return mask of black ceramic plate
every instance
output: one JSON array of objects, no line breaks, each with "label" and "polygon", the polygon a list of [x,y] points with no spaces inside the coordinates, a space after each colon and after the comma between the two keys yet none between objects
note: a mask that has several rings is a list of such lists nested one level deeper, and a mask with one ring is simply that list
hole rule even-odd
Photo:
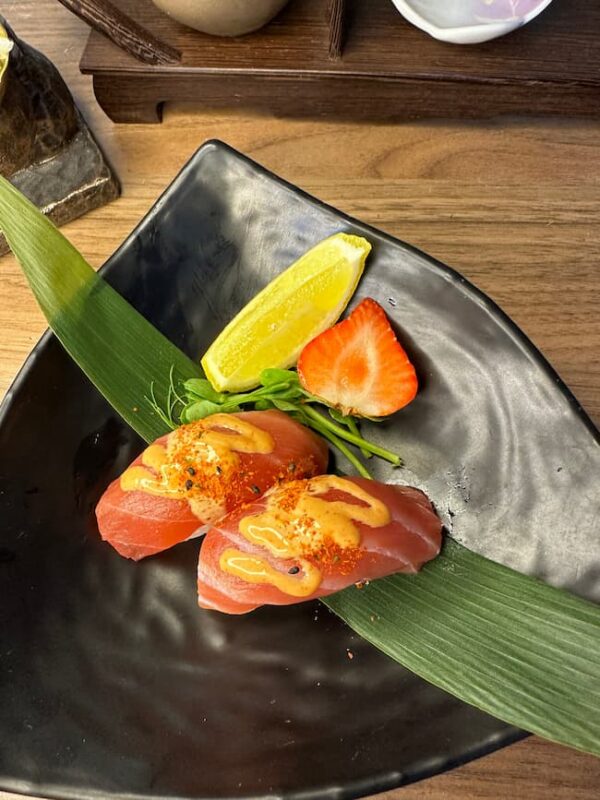
[{"label": "black ceramic plate", "polygon": [[[62,797],[124,797],[215,798],[245,796],[354,797],[428,776],[515,740],[520,732],[465,705],[415,677],[359,639],[319,604],[264,610],[240,619],[197,611],[195,600],[196,541],[136,565],[121,558],[99,539],[92,510],[102,491],[142,446],[95,391],[50,335],[34,352],[3,404],[0,420],[0,786],[4,789]],[[294,189],[219,143],[205,145],[107,266],[105,276],[174,342],[196,359],[232,315],[274,275],[320,239],[342,229],[366,234],[375,247],[357,297],[372,295],[387,308],[418,368],[423,387],[417,400],[389,424],[369,433],[400,449],[410,470],[394,475],[380,464],[379,477],[414,482],[427,489],[456,537],[485,554],[589,597],[598,596],[599,555],[596,535],[600,506],[596,483],[600,461],[597,432],[541,356],[496,306],[457,274],[407,246],[351,220]]]}]

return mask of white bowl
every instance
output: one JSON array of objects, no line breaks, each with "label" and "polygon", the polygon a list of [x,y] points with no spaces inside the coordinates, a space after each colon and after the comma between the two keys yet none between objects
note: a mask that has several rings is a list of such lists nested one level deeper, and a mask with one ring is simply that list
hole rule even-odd
[{"label": "white bowl", "polygon": [[407,20],[439,40],[462,44],[471,44],[480,43],[504,35],[529,22],[542,12],[553,0],[392,0],[397,9]]}]

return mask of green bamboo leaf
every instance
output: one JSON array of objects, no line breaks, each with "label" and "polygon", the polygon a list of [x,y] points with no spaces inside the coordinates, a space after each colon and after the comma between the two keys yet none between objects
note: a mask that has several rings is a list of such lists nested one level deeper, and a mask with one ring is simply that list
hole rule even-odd
[{"label": "green bamboo leaf", "polygon": [[[448,538],[442,554],[415,576],[397,575],[374,582],[360,591],[354,587],[324,600],[326,604],[368,641],[425,679],[501,719],[561,743],[600,755],[600,608],[480,557]],[[201,374],[200,368],[173,346],[102,280],[45,217],[5,181],[0,179],[0,226],[21,264],[49,322],[71,355],[127,422],[149,441],[169,428],[143,400],[154,380],[161,397],[172,398],[171,384]],[[332,440],[340,431],[330,419],[304,406],[300,414]],[[272,402],[264,398],[255,407],[272,407]]]},{"label": "green bamboo leaf", "polygon": [[421,677],[467,702],[507,722],[554,741],[600,756],[600,607],[490,561],[470,551],[448,537],[442,554],[415,576],[396,575],[373,582],[360,591],[353,587],[323,600],[326,605],[369,642]]},{"label": "green bamboo leaf", "polygon": [[148,442],[165,433],[165,424],[144,400],[153,382],[158,400],[168,397],[170,369],[179,380],[201,375],[201,369],[160,333],[98,275],[79,253],[43,214],[7,181],[0,177],[0,227],[19,262],[50,326],[65,348],[93,383],[131,427]]}]

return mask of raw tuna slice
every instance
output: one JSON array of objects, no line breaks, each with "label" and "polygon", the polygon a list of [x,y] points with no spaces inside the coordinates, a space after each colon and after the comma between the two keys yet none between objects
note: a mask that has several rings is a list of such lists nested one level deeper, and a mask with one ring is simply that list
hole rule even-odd
[{"label": "raw tuna slice", "polygon": [[282,412],[271,410],[217,415],[183,426],[149,446],[120,477],[109,486],[95,510],[101,536],[123,556],[137,560],[159,552],[203,532],[205,527],[240,506],[253,501],[274,485],[320,474],[326,470],[328,457],[327,445],[321,438]]},{"label": "raw tuna slice", "polygon": [[353,584],[398,572],[413,573],[439,553],[442,539],[442,525],[427,497],[414,488],[385,484],[361,478],[345,478],[324,475],[275,487],[251,505],[236,509],[209,530],[202,545],[198,571],[199,606],[232,614],[243,614],[265,604],[280,605],[295,603],[327,595]]}]

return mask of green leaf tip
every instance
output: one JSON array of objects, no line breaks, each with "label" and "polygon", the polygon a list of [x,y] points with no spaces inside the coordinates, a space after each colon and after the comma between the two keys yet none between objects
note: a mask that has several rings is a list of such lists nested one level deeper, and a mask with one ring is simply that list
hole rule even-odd
[{"label": "green leaf tip", "polygon": [[430,682],[497,718],[556,742],[600,756],[600,607],[485,559],[447,537],[443,552],[415,575],[396,575],[373,582],[359,592],[353,587],[325,599],[324,603],[364,638],[404,666]]},{"label": "green leaf tip", "polygon": [[50,326],[70,355],[102,394],[133,429],[147,441],[152,441],[167,431],[165,421],[143,401],[153,385],[158,400],[169,397],[170,377],[180,380],[202,374],[200,367],[180,351],[95,272],[80,253],[36,207],[5,179],[0,178],[0,227],[17,259]]}]

